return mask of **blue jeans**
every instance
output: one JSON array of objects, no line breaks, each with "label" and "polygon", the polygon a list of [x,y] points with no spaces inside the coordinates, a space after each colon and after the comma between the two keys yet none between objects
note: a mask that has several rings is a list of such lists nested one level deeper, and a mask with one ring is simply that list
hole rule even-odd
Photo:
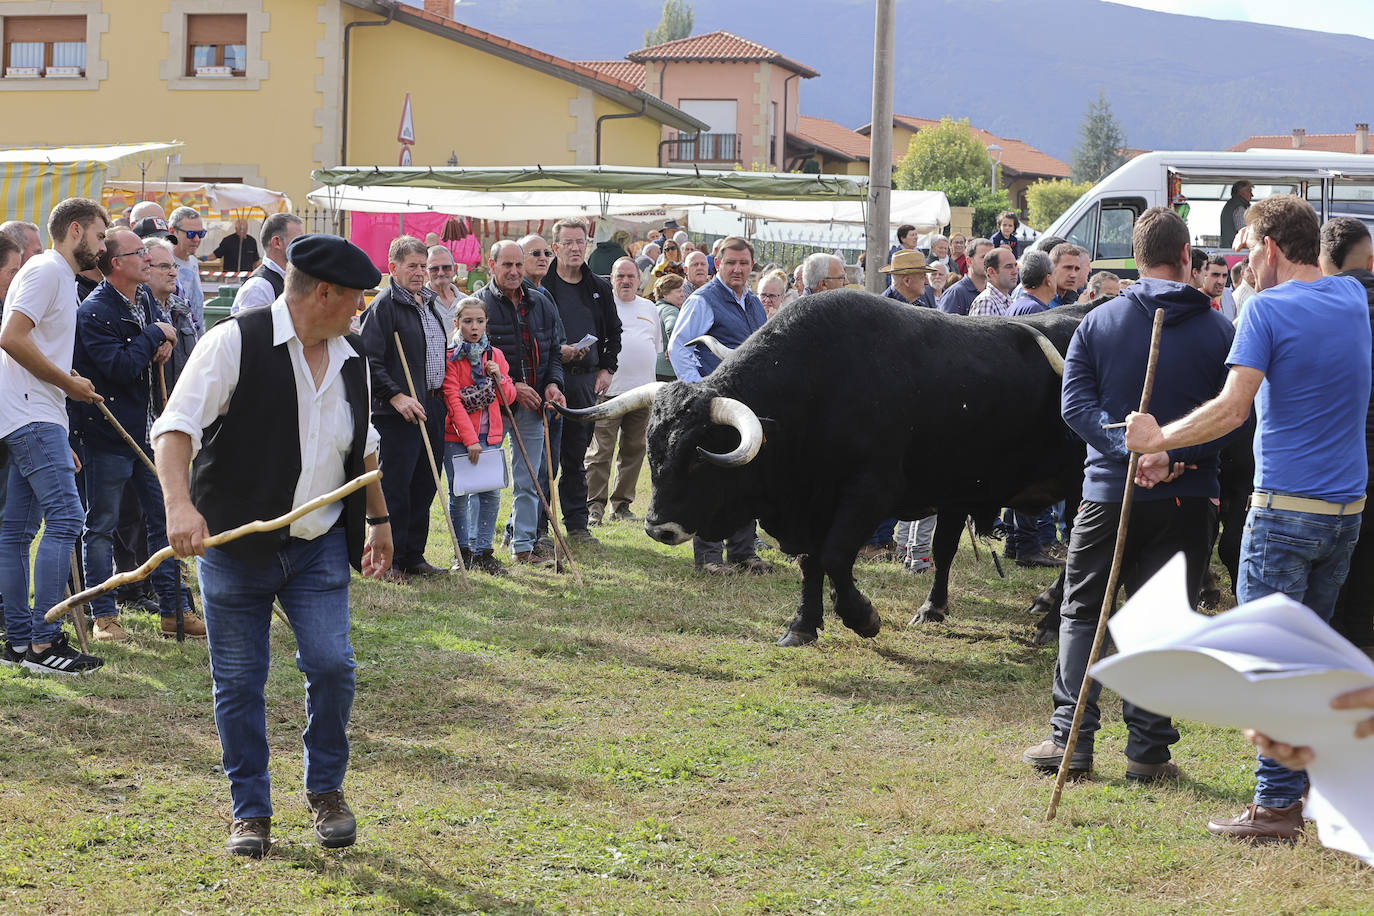
[{"label": "blue jeans", "polygon": [[[82,527],[83,516],[76,486],[74,464],[66,430],[54,423],[37,422],[24,425],[4,439],[10,452],[6,511],[0,530],[0,594],[6,595],[4,608],[7,638],[15,644],[50,644],[60,630],[59,625],[46,623],[43,614],[62,600],[71,567],[72,552]],[[29,548],[42,522],[44,531],[33,565],[34,602],[29,606]]]},{"label": "blue jeans", "polygon": [[[118,524],[125,483],[132,477],[136,494],[143,511],[150,555],[166,546],[165,513],[160,484],[150,470],[127,448],[114,452],[91,446],[88,440],[84,465],[88,503],[84,536],[85,575],[93,584],[105,581],[113,573],[113,534]],[[174,617],[178,602],[187,609],[187,601],[180,593],[177,562],[169,559],[159,565],[152,574],[162,617]],[[112,591],[91,602],[93,615],[98,618],[118,614]]]},{"label": "blue jeans", "polygon": [[237,559],[211,547],[198,562],[213,681],[215,719],[222,746],[222,767],[229,778],[234,818],[271,817],[264,689],[270,662],[269,630],[274,596],[279,599],[296,637],[296,667],[305,675],[306,725],[303,733],[305,789],[317,794],[341,789],[350,749],[346,733],[354,692],[354,655],[349,639],[348,591],[350,572],[344,532],[337,527],[311,541],[292,539],[265,567]]},{"label": "blue jeans", "polygon": [[[1330,619],[1341,587],[1347,576],[1351,554],[1360,531],[1361,515],[1333,516],[1251,507],[1247,517],[1242,541],[1238,590],[1239,602],[1247,602],[1278,592],[1304,604],[1325,621]],[[1255,803],[1269,807],[1285,807],[1301,799],[1307,784],[1306,772],[1289,770],[1260,754],[1256,771]]]},{"label": "blue jeans", "polygon": [[[513,533],[512,540],[512,553],[529,552],[533,546],[541,507],[536,492],[537,481],[531,477],[517,446],[512,462],[513,504],[511,516]],[[537,476],[544,463],[543,428],[538,409],[532,410],[520,406],[513,413],[515,428],[524,444],[530,461]]]},{"label": "blue jeans", "polygon": [[[491,550],[497,514],[499,510],[501,490],[495,490],[458,496],[453,495],[453,479],[449,474],[449,508],[459,546],[474,552]],[[460,442],[446,442],[445,467],[455,460],[467,461],[467,448]],[[482,443],[483,451],[501,450],[502,446]]]}]

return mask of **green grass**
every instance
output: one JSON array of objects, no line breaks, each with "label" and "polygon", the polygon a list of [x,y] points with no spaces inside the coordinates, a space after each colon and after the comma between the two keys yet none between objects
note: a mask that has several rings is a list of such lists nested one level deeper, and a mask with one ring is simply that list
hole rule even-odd
[{"label": "green grass", "polygon": [[[1239,809],[1251,792],[1250,755],[1236,732],[1184,722],[1177,755],[1187,776],[1177,785],[1140,789],[1125,782],[1119,702],[1107,695],[1095,777],[1067,789],[1057,822],[1043,821],[1053,781],[1030,773],[1018,755],[1045,736],[1054,650],[1031,647],[1025,606],[1048,574],[1011,568],[1005,581],[964,553],[956,568],[950,621],[914,631],[906,626],[929,581],[888,564],[860,566],[860,582],[882,613],[885,631],[875,640],[858,639],[829,614],[819,647],[784,651],[772,645],[795,604],[800,574],[783,561],[776,576],[703,581],[691,571],[690,548],[656,546],[630,524],[597,529],[604,546],[579,551],[584,586],[547,571],[519,570],[499,581],[474,573],[468,594],[449,582],[405,588],[356,581],[353,638],[359,664],[347,792],[360,821],[360,844],[338,853],[316,848],[299,795],[303,690],[290,634],[276,621],[268,701],[277,847],[261,863],[228,858],[220,851],[230,815],[213,720],[206,648],[158,639],[152,617],[129,617],[132,642],[107,648],[104,671],[75,682],[0,672],[0,913],[1008,913],[1374,913],[1369,873],[1354,860],[1305,841],[1296,848],[1249,848],[1212,839],[1203,830],[1207,817]],[[448,543],[436,513],[429,558],[445,557]]]}]

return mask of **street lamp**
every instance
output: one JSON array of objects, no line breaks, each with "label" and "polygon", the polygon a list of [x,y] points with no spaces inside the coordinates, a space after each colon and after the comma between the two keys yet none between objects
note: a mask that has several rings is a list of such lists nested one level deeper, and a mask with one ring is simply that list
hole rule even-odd
[{"label": "street lamp", "polygon": [[990,163],[992,167],[991,184],[991,190],[994,194],[997,189],[997,168],[1000,163],[1002,156],[1002,149],[1000,145],[996,144],[990,144],[987,148],[987,152]]}]

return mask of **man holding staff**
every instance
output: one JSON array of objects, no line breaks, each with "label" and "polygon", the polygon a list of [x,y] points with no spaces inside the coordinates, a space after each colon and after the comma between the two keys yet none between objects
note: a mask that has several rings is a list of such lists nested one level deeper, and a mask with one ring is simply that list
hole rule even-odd
[{"label": "man holding staff", "polygon": [[[132,230],[115,228],[105,233],[105,251],[98,261],[105,278],[78,309],[74,369],[91,380],[122,427],[150,454],[147,437],[157,369],[170,357],[177,335],[172,325],[156,311],[139,286],[150,279],[150,251]],[[153,474],[93,404],[78,405],[83,442],[88,502],[84,535],[85,576],[93,582],[106,580],[112,573],[113,536],[118,522],[125,485],[131,478],[146,526],[149,550],[155,552],[167,544],[161,490]],[[178,586],[177,564],[168,560],[155,569],[152,578],[158,591],[162,636],[176,636],[176,604],[188,605]],[[122,641],[129,638],[118,621],[114,595],[107,594],[92,601],[95,640]],[[202,621],[187,609],[184,615],[184,635],[203,639],[205,632]]]},{"label": "man holding staff", "polygon": [[[1230,324],[1210,307],[1209,298],[1188,284],[1191,270],[1189,232],[1183,220],[1169,208],[1154,207],[1138,218],[1133,231],[1133,251],[1142,279],[1125,294],[1099,306],[1084,319],[1072,338],[1065,360],[1061,410],[1065,422],[1088,444],[1083,496],[1070,539],[1049,738],[1024,752],[1022,761],[1040,770],[1057,770],[1061,765],[1110,577],[1130,458],[1120,428],[1107,428],[1140,405],[1155,311],[1166,311],[1151,405],[1161,416],[1180,417],[1218,393],[1225,378],[1224,360],[1234,335]],[[1168,452],[1158,448],[1140,458],[1119,579],[1129,595],[1181,550],[1187,559],[1188,601],[1195,606],[1210,551],[1211,500],[1218,497],[1218,454],[1220,442]],[[1145,783],[1178,775],[1169,749],[1180,737],[1169,719],[1123,701],[1123,716],[1128,729],[1126,778]],[[1079,737],[1070,762],[1071,773],[1092,769],[1094,735],[1099,726],[1096,682],[1088,695]]]},{"label": "man holding staff", "polygon": [[354,660],[349,638],[349,565],[374,578],[391,568],[392,542],[384,497],[378,483],[305,515],[285,529],[248,536],[205,550],[205,537],[254,520],[275,518],[377,467],[378,436],[369,422],[368,368],[360,340],[349,335],[350,322],[380,276],[363,251],[337,236],[315,235],[298,239],[289,250],[284,293],[270,308],[248,310],[213,329],[201,340],[152,435],[166,505],[168,537],[178,556],[198,555],[215,699],[215,716],[233,803],[233,822],[225,849],[237,855],[261,856],[270,849],[270,796],[264,688],[269,667],[269,629],[274,598],[279,600],[296,637],[296,664],[305,676],[307,724],[305,730],[305,795],[318,841],[329,849],[353,844],[357,827],[341,791],[348,760],[347,727],[354,690]]}]

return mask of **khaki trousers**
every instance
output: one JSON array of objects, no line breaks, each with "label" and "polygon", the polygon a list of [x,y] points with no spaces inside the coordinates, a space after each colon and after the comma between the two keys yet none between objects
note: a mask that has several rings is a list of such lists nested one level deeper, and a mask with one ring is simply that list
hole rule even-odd
[{"label": "khaki trousers", "polygon": [[[609,498],[611,511],[628,510],[635,497],[635,489],[646,452],[646,432],[650,411],[648,406],[618,417],[596,421],[592,441],[586,455],[586,470],[588,491],[587,504],[593,514],[604,514],[606,508],[611,474],[612,457],[615,453],[615,484]],[[616,455],[616,440],[619,439],[619,449]]]}]

